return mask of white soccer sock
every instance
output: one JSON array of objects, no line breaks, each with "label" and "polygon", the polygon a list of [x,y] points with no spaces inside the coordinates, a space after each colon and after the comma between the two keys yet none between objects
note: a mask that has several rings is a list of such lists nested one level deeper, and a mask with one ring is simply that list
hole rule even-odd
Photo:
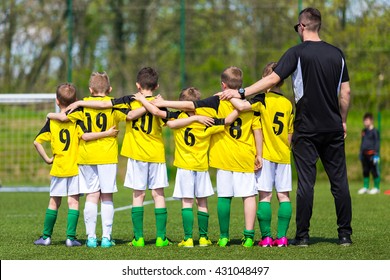
[{"label": "white soccer sock", "polygon": [[86,233],[89,239],[90,238],[96,238],[96,227],[97,219],[98,205],[94,203],[87,201],[86,200],[84,211],[84,220],[86,229]]},{"label": "white soccer sock", "polygon": [[102,201],[101,204],[101,209],[102,229],[102,237],[107,237],[109,240],[111,237],[113,220],[114,216],[114,208],[113,201]]}]

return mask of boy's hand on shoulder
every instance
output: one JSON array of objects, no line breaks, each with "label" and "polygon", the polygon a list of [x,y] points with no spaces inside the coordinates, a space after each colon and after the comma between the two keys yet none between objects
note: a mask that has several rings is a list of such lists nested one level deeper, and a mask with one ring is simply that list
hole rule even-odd
[{"label": "boy's hand on shoulder", "polygon": [[80,101],[76,101],[72,103],[66,108],[66,112],[69,114],[70,113],[79,107],[80,107]]},{"label": "boy's hand on shoulder", "polygon": [[194,115],[194,116],[198,122],[207,126],[212,126],[214,123],[214,119],[210,117],[199,115]]},{"label": "boy's hand on shoulder", "polygon": [[151,103],[157,107],[164,107],[163,104],[164,100],[165,101],[163,97],[160,94],[156,96],[151,102]]},{"label": "boy's hand on shoulder", "polygon": [[144,96],[141,92],[136,92],[138,93],[133,94],[134,99],[139,101],[146,98]]}]

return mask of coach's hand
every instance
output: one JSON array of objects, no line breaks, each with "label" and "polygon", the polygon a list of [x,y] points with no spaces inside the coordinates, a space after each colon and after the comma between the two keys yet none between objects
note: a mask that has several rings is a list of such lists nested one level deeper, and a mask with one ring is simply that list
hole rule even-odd
[{"label": "coach's hand", "polygon": [[223,93],[219,93],[216,95],[219,95],[221,100],[230,100],[232,98],[240,98],[240,93],[239,95],[238,90],[234,89],[227,89],[222,92]]}]

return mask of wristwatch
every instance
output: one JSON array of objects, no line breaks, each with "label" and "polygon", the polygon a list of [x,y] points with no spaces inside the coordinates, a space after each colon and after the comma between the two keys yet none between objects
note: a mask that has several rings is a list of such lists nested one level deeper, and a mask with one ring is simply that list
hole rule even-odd
[{"label": "wristwatch", "polygon": [[240,95],[241,99],[245,99],[245,89],[244,88],[240,88],[239,87],[238,92]]}]

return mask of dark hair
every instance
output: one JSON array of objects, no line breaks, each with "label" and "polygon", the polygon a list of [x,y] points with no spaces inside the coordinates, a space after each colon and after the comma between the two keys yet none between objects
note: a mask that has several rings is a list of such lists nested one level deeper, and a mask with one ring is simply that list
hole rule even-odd
[{"label": "dark hair", "polygon": [[299,15],[299,22],[300,22],[305,25],[305,28],[311,31],[319,31],[321,27],[321,14],[319,10],[315,8],[309,7],[301,11]]},{"label": "dark hair", "polygon": [[228,88],[233,89],[238,89],[242,86],[243,78],[243,73],[241,69],[237,67],[233,66],[227,68],[222,72],[221,77],[221,82],[225,83]]},{"label": "dark hair", "polygon": [[369,112],[366,112],[363,117],[363,120],[368,119],[374,120],[373,119],[373,114]]},{"label": "dark hair", "polygon": [[149,67],[144,67],[138,72],[137,77],[137,83],[139,83],[141,88],[144,89],[149,90],[153,90],[157,88],[158,84],[158,74],[153,68]]},{"label": "dark hair", "polygon": [[76,97],[77,91],[74,85],[69,83],[63,83],[58,86],[57,85],[56,93],[56,97],[60,106],[66,107],[72,103],[76,101]]}]

